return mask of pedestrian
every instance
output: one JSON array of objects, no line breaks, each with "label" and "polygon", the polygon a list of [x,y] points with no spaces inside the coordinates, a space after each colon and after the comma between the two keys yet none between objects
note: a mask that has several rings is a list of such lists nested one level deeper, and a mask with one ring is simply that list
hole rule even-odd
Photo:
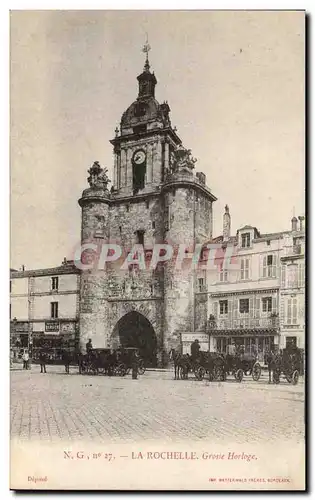
[{"label": "pedestrian", "polygon": [[88,342],[86,344],[86,353],[89,354],[90,354],[91,350],[92,352],[93,347],[91,339],[88,339]]},{"label": "pedestrian", "polygon": [[47,373],[46,370],[46,353],[44,351],[40,351],[39,358],[40,365],[41,369],[41,373]]},{"label": "pedestrian", "polygon": [[192,361],[196,361],[199,355],[200,347],[199,341],[200,340],[196,339],[195,340],[191,345],[191,353]]},{"label": "pedestrian", "polygon": [[132,357],[132,379],[137,379],[138,377],[138,355],[136,351],[134,351]]},{"label": "pedestrian", "polygon": [[65,349],[63,353],[63,359],[65,367],[65,371],[68,375],[69,374],[70,362],[70,355],[67,349]]},{"label": "pedestrian", "polygon": [[23,364],[23,369],[28,369],[29,357],[28,351],[25,349],[22,356]]}]

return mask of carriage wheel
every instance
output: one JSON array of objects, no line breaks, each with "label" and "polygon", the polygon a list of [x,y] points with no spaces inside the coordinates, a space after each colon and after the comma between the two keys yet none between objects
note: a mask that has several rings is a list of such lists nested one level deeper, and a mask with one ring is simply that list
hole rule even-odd
[{"label": "carriage wheel", "polygon": [[299,380],[299,374],[298,370],[296,370],[293,372],[292,379],[292,385],[297,385],[297,384]]},{"label": "carriage wheel", "polygon": [[105,375],[106,373],[106,369],[103,367],[102,367],[98,369],[98,373],[101,374]]},{"label": "carriage wheel", "polygon": [[241,382],[243,378],[244,374],[243,370],[242,369],[238,369],[237,371],[236,369],[235,376],[234,374],[236,381]]},{"label": "carriage wheel", "polygon": [[120,376],[121,376],[121,377],[126,375],[126,367],[122,364],[118,365],[118,366],[116,370],[116,374]]},{"label": "carriage wheel", "polygon": [[292,377],[293,379],[292,375],[288,375],[287,373],[286,378],[287,382],[291,384],[292,382]]},{"label": "carriage wheel", "polygon": [[196,376],[197,380],[203,380],[203,379],[205,375],[206,371],[203,367],[199,366],[201,367],[196,368],[194,372],[195,374],[195,378]]},{"label": "carriage wheel", "polygon": [[259,363],[257,362],[256,362],[253,367],[252,372],[252,377],[254,381],[259,381],[261,374],[261,367]]}]

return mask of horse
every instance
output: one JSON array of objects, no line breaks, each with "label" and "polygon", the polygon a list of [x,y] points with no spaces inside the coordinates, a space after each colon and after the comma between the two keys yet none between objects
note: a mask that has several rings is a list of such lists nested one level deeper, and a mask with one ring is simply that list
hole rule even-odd
[{"label": "horse", "polygon": [[179,374],[181,367],[182,369],[183,377],[188,379],[188,372],[189,370],[187,360],[187,356],[184,356],[179,352],[172,348],[169,353],[169,358],[174,364],[175,380],[179,379],[180,378]]}]

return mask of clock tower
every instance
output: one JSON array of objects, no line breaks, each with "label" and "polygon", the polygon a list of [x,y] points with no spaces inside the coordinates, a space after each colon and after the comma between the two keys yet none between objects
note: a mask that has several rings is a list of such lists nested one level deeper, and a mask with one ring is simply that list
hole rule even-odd
[{"label": "clock tower", "polygon": [[[119,128],[115,129],[115,137],[109,142],[113,145],[114,161],[112,187],[109,192],[106,171],[96,161],[90,171],[90,188],[84,190],[79,203],[82,208],[82,245],[92,242],[100,246],[113,243],[122,249],[122,257],[119,261],[107,262],[103,269],[82,270],[80,305],[80,335],[82,350],[90,337],[94,347],[115,348],[119,345],[138,348],[147,365],[155,366],[164,364],[170,348],[179,346],[181,332],[194,330],[194,285],[196,277],[190,270],[184,277],[173,268],[172,263],[152,269],[149,263],[156,245],[168,242],[175,247],[181,244],[193,245],[210,239],[212,235],[212,202],[217,200],[205,185],[205,174],[193,174],[195,161],[189,150],[185,149],[170,119],[170,108],[167,102],[160,103],[155,99],[156,78],[150,67],[148,56],[149,46],[147,42],[143,50],[146,54],[144,69],[138,77],[138,96],[122,115]],[[146,266],[124,264],[123,258],[136,245],[142,245]]]}]

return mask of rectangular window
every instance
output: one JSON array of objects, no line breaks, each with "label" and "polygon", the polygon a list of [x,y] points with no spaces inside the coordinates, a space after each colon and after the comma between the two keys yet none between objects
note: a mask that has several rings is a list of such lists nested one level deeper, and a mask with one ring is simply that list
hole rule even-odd
[{"label": "rectangular window", "polygon": [[249,258],[245,258],[241,259],[241,280],[244,280],[249,279],[249,265],[250,261]]},{"label": "rectangular window", "polygon": [[223,264],[220,264],[219,273],[219,281],[222,282],[227,282],[228,280],[228,271],[224,269]]},{"label": "rectangular window", "polygon": [[289,298],[287,304],[287,324],[292,325],[296,325],[297,323],[297,298]]},{"label": "rectangular window", "polygon": [[272,312],[272,297],[266,297],[262,298],[262,311],[265,312]]},{"label": "rectangular window", "polygon": [[220,311],[220,315],[224,315],[228,314],[228,300],[220,300],[219,303]]},{"label": "rectangular window", "polygon": [[205,290],[205,282],[204,278],[199,278],[198,281],[199,292],[204,292]]},{"label": "rectangular window", "polygon": [[266,243],[269,247],[271,243],[270,240],[267,240]]},{"label": "rectangular window", "polygon": [[249,299],[240,299],[239,302],[239,312],[243,314],[244,313],[249,313]]},{"label": "rectangular window", "polygon": [[244,233],[243,235],[242,233],[241,240],[241,244],[242,248],[250,247],[250,233]]},{"label": "rectangular window", "polygon": [[54,291],[58,291],[59,282],[59,278],[57,277],[52,277],[51,280],[51,289]]},{"label": "rectangular window", "polygon": [[51,302],[51,318],[54,319],[58,318],[58,302]]},{"label": "rectangular window", "polygon": [[263,258],[263,277],[268,278],[276,277],[276,256],[272,254],[268,254],[270,255],[265,255]]}]

